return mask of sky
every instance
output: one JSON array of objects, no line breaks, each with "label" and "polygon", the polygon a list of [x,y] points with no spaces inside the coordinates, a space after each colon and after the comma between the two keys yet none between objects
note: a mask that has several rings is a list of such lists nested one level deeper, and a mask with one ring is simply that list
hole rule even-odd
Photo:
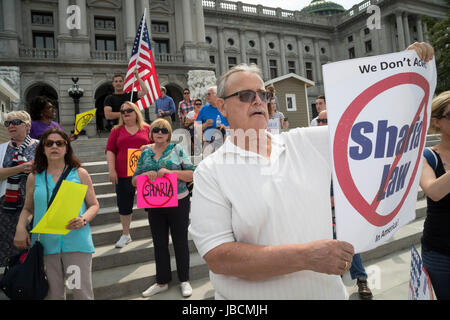
[{"label": "sky", "polygon": [[[257,5],[258,4],[269,7],[278,7],[289,10],[300,10],[311,3],[312,0],[276,0],[278,1],[270,0],[230,0],[235,2],[240,1],[244,3],[253,4]],[[341,5],[346,9],[350,9],[353,5],[358,4],[364,0],[332,0],[332,1]]]}]

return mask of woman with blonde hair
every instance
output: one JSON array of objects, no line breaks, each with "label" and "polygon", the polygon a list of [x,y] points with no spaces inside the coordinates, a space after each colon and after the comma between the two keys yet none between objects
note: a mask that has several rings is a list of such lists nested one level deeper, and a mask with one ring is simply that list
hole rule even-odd
[{"label": "woman with blonde hair", "polygon": [[29,136],[31,124],[31,116],[25,111],[13,111],[6,114],[4,124],[11,140],[0,145],[0,267],[5,266],[7,258],[20,253],[14,246],[13,241],[16,228],[20,213],[24,204],[26,189],[26,183],[28,175],[32,171],[33,162],[38,141]]},{"label": "woman with blonde hair", "polygon": [[424,157],[422,173],[420,183],[422,189],[427,196],[427,214],[424,225],[423,235],[421,240],[422,244],[422,257],[423,263],[429,275],[435,293],[438,300],[450,300],[450,90],[442,93],[433,100],[432,107],[430,129],[432,133],[441,133],[441,141],[436,145],[430,148],[424,149]]},{"label": "woman with blonde hair", "polygon": [[190,205],[190,198],[186,183],[193,181],[193,172],[195,168],[192,164],[190,158],[180,145],[171,143],[172,130],[169,122],[161,117],[152,123],[150,139],[154,141],[141,155],[132,181],[135,186],[138,175],[146,175],[152,181],[169,173],[177,173],[178,207],[147,209],[149,222],[154,245],[156,268],[156,282],[141,294],[145,297],[149,297],[168,289],[168,285],[172,277],[169,248],[169,229],[171,235],[176,261],[178,278],[181,284],[181,292],[184,297],[188,297],[193,293],[189,280],[189,261],[188,232]]},{"label": "woman with blonde hair", "polygon": [[150,126],[144,122],[142,115],[137,105],[131,102],[125,102],[120,109],[120,114],[119,123],[112,129],[107,142],[106,151],[109,173],[109,179],[115,185],[117,197],[117,204],[123,231],[121,237],[115,246],[118,248],[122,248],[131,241],[130,228],[135,192],[135,188],[131,182],[131,178],[127,174],[128,149],[139,149],[142,145],[146,145],[151,142],[149,138],[150,130]]}]

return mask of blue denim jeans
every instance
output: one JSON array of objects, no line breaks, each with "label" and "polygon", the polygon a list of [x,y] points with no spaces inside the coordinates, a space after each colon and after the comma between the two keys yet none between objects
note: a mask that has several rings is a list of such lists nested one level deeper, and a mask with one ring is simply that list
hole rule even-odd
[{"label": "blue denim jeans", "polygon": [[350,271],[351,278],[354,279],[360,278],[367,279],[367,277],[368,277],[363,264],[362,261],[360,254],[355,254],[353,257],[352,263],[351,267],[349,271]]},{"label": "blue denim jeans", "polygon": [[422,244],[422,260],[430,278],[434,291],[438,300],[450,300],[450,256],[439,253],[435,251],[429,250],[426,246]]}]

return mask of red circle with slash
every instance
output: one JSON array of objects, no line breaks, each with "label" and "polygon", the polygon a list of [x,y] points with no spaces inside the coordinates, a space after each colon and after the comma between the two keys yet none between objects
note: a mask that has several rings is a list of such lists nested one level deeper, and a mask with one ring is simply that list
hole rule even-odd
[{"label": "red circle with slash", "polygon": [[[370,223],[375,226],[381,227],[387,224],[395,218],[402,206],[408,195],[415,178],[421,159],[425,141],[427,117],[426,110],[429,98],[430,90],[428,81],[422,76],[416,73],[401,73],[387,78],[376,83],[368,88],[352,101],[346,110],[342,115],[335,132],[333,148],[335,172],[340,185],[343,192],[350,204]],[[418,156],[409,182],[402,198],[394,210],[386,215],[381,215],[376,212],[377,208],[381,200],[376,196],[372,203],[368,203],[359,191],[352,177],[349,164],[348,153],[348,147],[351,130],[359,114],[363,111],[367,104],[380,94],[394,87],[406,84],[411,84],[420,87],[424,92],[424,96],[420,104],[416,114],[405,139],[406,144],[414,126],[423,111],[424,116],[420,142]],[[384,191],[385,191],[393,171],[403,155],[404,144],[402,150],[396,157],[387,176]]]}]

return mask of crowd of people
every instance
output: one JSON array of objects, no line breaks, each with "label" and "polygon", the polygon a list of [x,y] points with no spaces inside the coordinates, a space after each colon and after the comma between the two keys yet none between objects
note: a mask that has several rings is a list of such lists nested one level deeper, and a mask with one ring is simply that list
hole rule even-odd
[{"label": "crowd of people", "polygon": [[[188,232],[192,237],[198,251],[208,265],[216,299],[348,299],[348,294],[340,276],[349,270],[352,278],[357,280],[359,294],[364,300],[373,298],[359,253],[355,255],[352,244],[333,239],[333,194],[330,156],[325,96],[319,96],[316,101],[318,115],[311,123],[311,128],[289,128],[288,118],[281,112],[273,85],[265,88],[260,71],[256,66],[241,64],[221,75],[216,86],[208,88],[205,106],[201,99],[191,98],[189,88],[183,91],[184,98],[179,104],[177,113],[173,99],[161,88],[161,98],[156,101],[155,119],[149,126],[134,102],[146,92],[145,84],[139,85],[142,90],[132,96],[123,91],[123,76],[115,75],[112,82],[114,93],[105,99],[105,116],[113,125],[105,150],[110,181],[115,187],[122,234],[115,247],[121,249],[131,242],[130,229],[138,176],[145,175],[151,181],[172,173],[177,175],[178,207],[146,209],[155,252],[156,282],[141,294],[146,298],[167,290],[172,278],[169,248],[169,233],[172,239],[182,297],[192,296],[189,273]],[[72,140],[54,120],[54,109],[50,100],[38,96],[31,104],[31,117],[26,111],[14,111],[7,114],[4,124],[11,140],[0,146],[0,267],[6,264],[7,258],[29,247],[39,238],[44,247],[44,260],[49,282],[48,299],[65,299],[64,269],[76,263],[81,269],[81,288],[73,290],[74,299],[93,299],[92,276],[92,255],[94,251],[90,223],[96,216],[99,206],[89,174],[81,165],[71,146]],[[450,115],[450,91],[435,97],[432,106],[431,129],[442,134],[440,144],[426,150],[420,184],[427,196],[428,208],[422,241],[422,257],[438,299],[450,299]],[[62,178],[87,186],[87,192],[78,217],[67,222],[68,235],[30,235],[29,231],[39,223],[49,206],[49,197]],[[188,151],[171,140],[176,114],[183,127],[194,133],[195,126],[202,131],[205,146],[212,145],[214,151],[195,168]],[[427,43],[415,43],[408,48],[417,52],[422,60],[429,61],[435,52]],[[132,176],[127,171],[128,149],[141,149],[142,153]],[[240,130],[262,130],[268,134],[242,139],[237,135]],[[261,174],[261,166],[276,170],[276,175]],[[187,184],[195,181],[191,200]],[[233,165],[237,156],[245,160],[238,165]],[[253,158],[261,162],[246,161]]]}]

